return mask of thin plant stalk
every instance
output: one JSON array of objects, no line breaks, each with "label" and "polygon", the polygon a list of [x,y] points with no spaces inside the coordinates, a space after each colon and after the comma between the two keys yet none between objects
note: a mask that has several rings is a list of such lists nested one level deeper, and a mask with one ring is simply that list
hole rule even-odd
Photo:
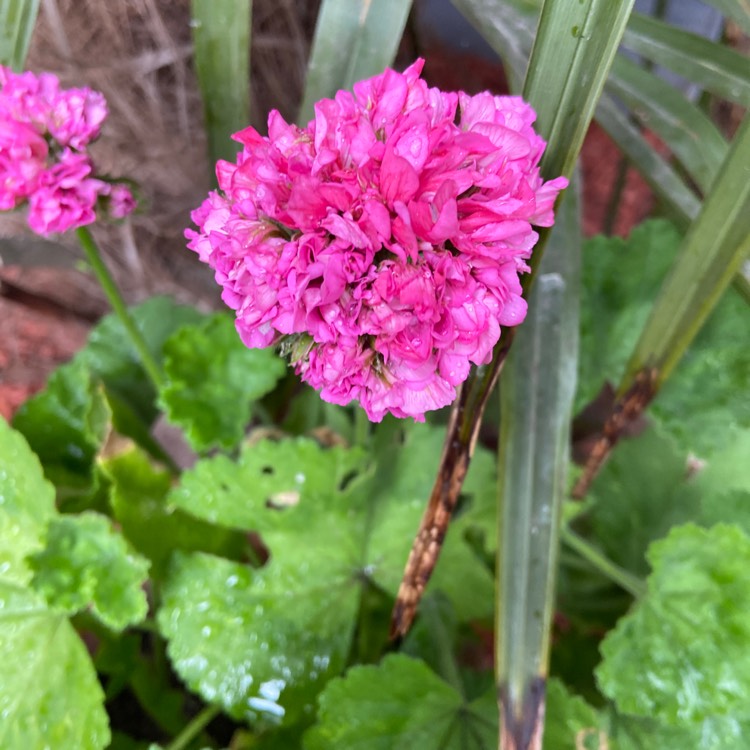
[{"label": "thin plant stalk", "polygon": [[80,227],[76,231],[79,242],[84,251],[85,255],[113,310],[121,323],[140,358],[146,373],[158,390],[164,381],[161,371],[134,320],[130,314],[122,296],[112,276],[106,266],[96,243],[89,230],[85,227]]},{"label": "thin plant stalk", "polygon": [[562,528],[560,534],[562,542],[590,564],[596,570],[637,599],[644,595],[646,591],[646,584],[631,573],[610,560],[600,551],[594,547],[587,541],[566,526]]},{"label": "thin plant stalk", "polygon": [[220,714],[221,710],[216,706],[210,705],[203,708],[185,727],[182,731],[166,748],[166,750],[183,750],[188,747],[193,740],[197,737],[210,722]]}]

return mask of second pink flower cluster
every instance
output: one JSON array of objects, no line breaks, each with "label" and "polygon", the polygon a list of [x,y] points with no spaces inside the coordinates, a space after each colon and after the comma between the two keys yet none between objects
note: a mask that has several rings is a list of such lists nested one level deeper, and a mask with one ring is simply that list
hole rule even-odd
[{"label": "second pink flower cluster", "polygon": [[0,66],[0,210],[10,210],[28,202],[28,223],[34,232],[43,236],[90,224],[95,220],[97,204],[104,205],[110,217],[122,218],[134,210],[135,201],[129,188],[125,184],[108,182],[95,175],[93,161],[87,151],[89,144],[99,136],[101,126],[108,113],[106,102],[102,94],[87,88],[61,89],[57,77],[51,74],[15,73],[8,68]]}]

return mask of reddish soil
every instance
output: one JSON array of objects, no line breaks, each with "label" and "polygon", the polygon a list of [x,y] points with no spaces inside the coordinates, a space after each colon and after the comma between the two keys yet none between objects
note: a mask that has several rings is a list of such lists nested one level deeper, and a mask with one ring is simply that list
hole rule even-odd
[{"label": "reddish soil", "polygon": [[[93,309],[89,303],[87,313],[72,312],[73,306],[64,304],[56,293],[62,287],[71,288],[70,280],[77,273],[60,269],[22,269],[13,266],[0,269],[0,415],[9,420],[17,408],[31,395],[43,387],[50,372],[60,364],[68,360],[85,342],[90,326]],[[94,294],[84,300],[98,299],[98,294]]]}]

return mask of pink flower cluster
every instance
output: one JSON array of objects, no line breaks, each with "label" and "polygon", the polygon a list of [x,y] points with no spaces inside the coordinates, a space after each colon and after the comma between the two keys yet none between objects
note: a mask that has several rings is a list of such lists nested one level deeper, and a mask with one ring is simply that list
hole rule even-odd
[{"label": "pink flower cluster", "polygon": [[46,72],[38,76],[29,72],[18,74],[0,65],[0,210],[9,210],[28,202],[28,222],[33,231],[43,236],[92,223],[95,219],[95,210],[100,199],[105,202],[112,218],[123,218],[135,208],[135,201],[129,189],[123,184],[112,184],[94,176],[94,165],[86,150],[90,142],[96,138],[107,115],[107,106],[103,95],[89,89],[61,89],[57,77]]},{"label": "pink flower cluster", "polygon": [[563,177],[544,183],[537,167],[546,143],[532,129],[536,113],[519,98],[444,92],[430,87],[420,78],[423,61],[419,60],[402,74],[391,69],[315,105],[315,118],[303,129],[286,123],[276,111],[269,114],[267,138],[248,128],[234,136],[244,147],[234,163],[217,163],[219,188],[191,215],[200,231],[188,230],[189,247],[214,269],[225,302],[236,311],[237,330],[247,347],[263,347],[281,343],[302,379],[321,391],[322,398],[339,405],[357,398],[372,421],[380,421],[386,413],[423,420],[424,412],[450,404],[473,364],[488,363],[503,326],[517,325],[527,313],[519,279],[538,237],[530,225],[551,226],[556,196],[568,183]]}]

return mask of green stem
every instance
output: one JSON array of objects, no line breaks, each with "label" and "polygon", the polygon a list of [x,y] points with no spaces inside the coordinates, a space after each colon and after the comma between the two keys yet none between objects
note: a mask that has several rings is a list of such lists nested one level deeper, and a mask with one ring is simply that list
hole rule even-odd
[{"label": "green stem", "polygon": [[158,390],[163,382],[163,376],[141,333],[130,314],[113,278],[104,263],[98,248],[89,230],[85,227],[81,227],[76,230],[77,237],[96,276],[109,302],[124,328],[137,352],[148,375]]},{"label": "green stem", "polygon": [[567,527],[563,527],[561,531],[561,541],[575,551],[597,570],[636,598],[642,597],[646,592],[646,586],[644,582],[615,563],[608,559],[605,555],[584,539]]},{"label": "green stem", "polygon": [[184,728],[177,737],[174,738],[170,744],[166,746],[165,750],[184,750],[194,738],[198,736],[201,732],[221,711],[220,707],[210,705],[203,708]]}]

